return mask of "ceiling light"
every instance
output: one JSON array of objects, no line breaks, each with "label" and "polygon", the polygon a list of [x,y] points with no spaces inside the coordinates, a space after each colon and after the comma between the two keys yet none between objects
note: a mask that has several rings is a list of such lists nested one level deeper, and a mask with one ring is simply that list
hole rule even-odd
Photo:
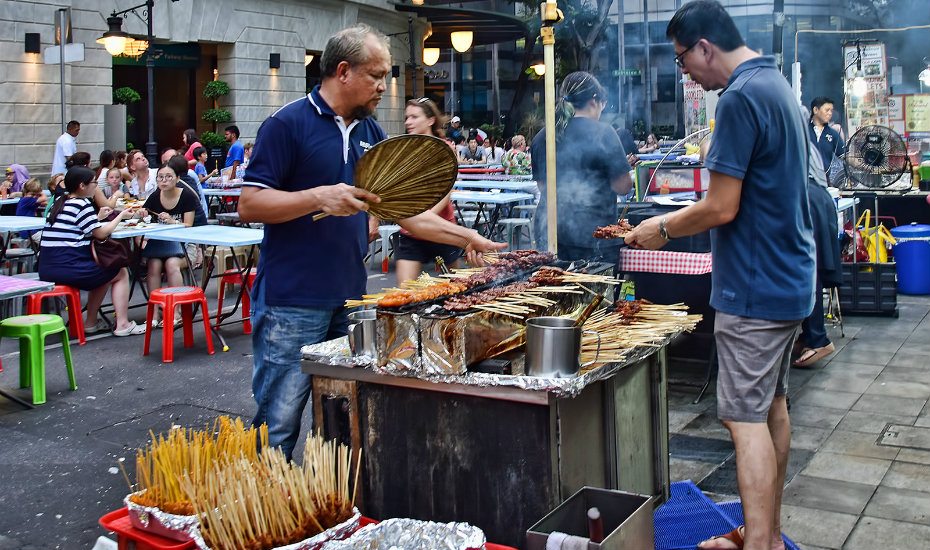
[{"label": "ceiling light", "polygon": [[435,65],[438,61],[440,56],[440,48],[432,47],[423,48],[423,63],[427,66],[431,66]]},{"label": "ceiling light", "polygon": [[852,95],[858,98],[864,97],[868,90],[868,84],[864,77],[860,76],[856,76],[853,80],[851,84],[851,89]]},{"label": "ceiling light", "polygon": [[313,54],[305,54],[305,66],[307,66],[313,62],[314,56]]},{"label": "ceiling light", "polygon": [[466,52],[472,45],[474,33],[471,31],[455,31],[450,34],[452,45],[455,50],[462,53]]},{"label": "ceiling light", "polygon": [[921,82],[926,86],[930,86],[930,66],[921,72],[918,77]]}]

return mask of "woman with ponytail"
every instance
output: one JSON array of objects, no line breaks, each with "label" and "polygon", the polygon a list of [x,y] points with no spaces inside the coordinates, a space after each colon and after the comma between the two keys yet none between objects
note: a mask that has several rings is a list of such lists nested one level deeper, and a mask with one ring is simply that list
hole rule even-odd
[{"label": "woman with ponytail", "polygon": [[116,228],[119,222],[132,216],[133,212],[128,209],[119,212],[111,222],[104,221],[112,211],[108,206],[96,211],[93,199],[98,187],[94,171],[84,166],[75,166],[68,169],[64,177],[65,195],[56,200],[49,214],[42,234],[39,276],[42,280],[75,287],[87,292],[85,328],[89,335],[108,329],[106,322],[98,318],[99,310],[108,288],[112,288],[111,296],[116,316],[116,327],[112,334],[119,336],[143,334],[146,327],[128,319],[129,279],[127,268],[103,268],[94,262],[91,251],[91,239],[107,239]]},{"label": "woman with ponytail", "polygon": [[[601,258],[616,263],[620,244],[607,245],[611,241],[598,241],[592,237],[595,228],[617,222],[617,196],[627,194],[632,186],[631,169],[617,134],[609,125],[598,121],[607,101],[606,91],[591,73],[578,71],[567,75],[562,83],[556,107],[555,134],[556,144],[558,231],[558,257],[565,260]],[[540,191],[540,201],[534,217],[534,230],[537,249],[547,248],[546,151],[545,139],[548,129],[544,128],[533,139],[531,148],[532,172]]]}]

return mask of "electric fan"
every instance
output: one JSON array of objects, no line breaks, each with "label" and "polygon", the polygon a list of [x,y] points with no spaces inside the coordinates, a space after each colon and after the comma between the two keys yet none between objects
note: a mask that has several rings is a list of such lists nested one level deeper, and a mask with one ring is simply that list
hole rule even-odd
[{"label": "electric fan", "polygon": [[910,170],[910,163],[905,142],[896,132],[884,126],[870,125],[859,129],[849,140],[843,162],[849,186],[860,186],[871,189],[882,189],[891,186]]}]

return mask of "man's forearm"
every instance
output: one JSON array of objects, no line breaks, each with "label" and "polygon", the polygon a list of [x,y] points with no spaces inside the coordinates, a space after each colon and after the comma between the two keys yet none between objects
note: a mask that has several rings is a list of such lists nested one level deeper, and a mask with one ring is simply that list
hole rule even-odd
[{"label": "man's forearm", "polygon": [[420,239],[456,246],[464,248],[477,234],[474,230],[460,226],[441,217],[430,210],[419,215],[399,221],[398,223],[416,237]]},{"label": "man's forearm", "polygon": [[238,206],[238,212],[243,222],[274,223],[284,223],[321,209],[321,206],[312,189],[298,192],[287,192],[274,189],[248,186],[243,187]]}]

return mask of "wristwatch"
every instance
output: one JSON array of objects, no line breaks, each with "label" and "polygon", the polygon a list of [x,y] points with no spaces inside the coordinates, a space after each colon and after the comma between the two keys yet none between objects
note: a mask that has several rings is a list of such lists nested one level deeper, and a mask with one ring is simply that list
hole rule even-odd
[{"label": "wristwatch", "polygon": [[659,234],[664,240],[669,241],[673,239],[668,235],[667,227],[667,217],[662,217],[660,220],[658,230]]}]

